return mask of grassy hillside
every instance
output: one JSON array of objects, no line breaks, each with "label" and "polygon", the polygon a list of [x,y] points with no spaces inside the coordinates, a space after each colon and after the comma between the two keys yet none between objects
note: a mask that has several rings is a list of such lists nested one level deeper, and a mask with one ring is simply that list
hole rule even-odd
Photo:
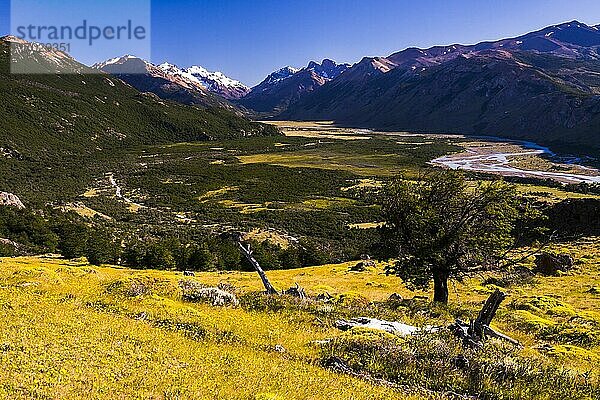
[{"label": "grassy hillside", "polygon": [[[525,344],[520,351],[496,343],[482,352],[493,357],[486,368],[490,371],[505,371],[477,384],[488,399],[557,398],[593,399],[599,393],[600,321],[600,291],[598,277],[600,273],[600,239],[589,239],[552,249],[574,255],[577,267],[573,273],[551,278],[537,277],[527,280],[496,276],[474,277],[454,286],[449,308],[434,307],[420,299],[396,303],[385,300],[395,291],[406,298],[424,294],[410,291],[396,278],[383,275],[381,266],[362,272],[349,272],[350,263],[286,271],[270,271],[269,275],[276,286],[283,289],[298,281],[312,295],[327,292],[335,297],[331,303],[264,298],[254,292],[260,290],[260,281],[254,273],[201,273],[189,279],[178,273],[90,267],[84,262],[69,262],[52,258],[26,258],[2,259],[0,266],[0,361],[4,372],[0,377],[0,397],[15,399],[37,398],[270,399],[429,399],[463,398],[449,393],[474,394],[458,368],[449,366],[449,360],[436,361],[434,357],[460,350],[440,347],[434,336],[437,354],[423,353],[424,368],[417,370],[410,365],[395,367],[393,374],[383,368],[384,354],[368,360],[367,347],[400,340],[365,331],[342,333],[332,326],[335,318],[361,316],[378,317],[419,325],[445,325],[455,317],[472,318],[496,283],[511,295],[501,308],[495,326]],[[183,278],[209,285],[224,284],[238,295],[242,306],[233,309],[183,301],[178,284]],[[375,375],[400,383],[397,388],[364,379],[354,378],[323,367],[332,354]],[[438,387],[428,380],[427,368],[436,368]],[[323,348],[312,342],[329,338],[338,338]],[[411,346],[411,340],[402,340],[394,346]],[[431,346],[421,343],[420,352],[430,351]]]},{"label": "grassy hillside", "polygon": [[[311,340],[325,336],[333,330],[305,324],[308,316],[300,314],[282,317],[279,313],[252,312],[241,309],[221,309],[181,302],[176,284],[182,277],[172,273],[146,272],[106,268],[92,268],[80,263],[31,258],[25,259],[3,260],[1,269],[0,314],[6,323],[0,329],[0,361],[4,371],[0,380],[0,398],[50,398],[73,399],[79,398],[228,399],[314,399],[348,398],[356,391],[356,399],[386,398],[394,394],[390,389],[373,387],[356,379],[340,377],[313,364],[314,348],[308,345]],[[129,290],[142,284],[151,291],[135,298]],[[281,354],[275,351],[276,344],[284,345],[289,352]],[[207,279],[218,280],[218,275],[206,275]],[[241,279],[253,279],[250,274]]]}]

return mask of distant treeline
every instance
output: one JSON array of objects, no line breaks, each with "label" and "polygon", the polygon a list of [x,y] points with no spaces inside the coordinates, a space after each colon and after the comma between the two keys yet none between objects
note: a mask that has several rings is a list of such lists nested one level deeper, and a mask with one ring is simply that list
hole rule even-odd
[{"label": "distant treeline", "polygon": [[[199,271],[220,270],[252,270],[250,266],[242,255],[234,242],[216,234],[190,228],[172,231],[146,233],[117,226],[105,221],[85,219],[74,212],[64,212],[51,208],[33,211],[29,209],[21,210],[14,207],[0,207],[0,256],[9,256],[57,253],[68,259],[86,257],[90,263],[97,265],[106,264],[121,265],[138,269],[183,270]],[[378,237],[375,229],[366,231],[357,231],[333,248],[329,243],[311,238],[303,238],[297,243],[284,247],[268,242],[251,242],[255,257],[265,269],[287,269],[347,261],[359,259],[362,254],[368,254]],[[539,223],[558,240],[571,239],[575,237],[600,235],[600,199],[569,199],[556,204],[544,206],[543,213],[546,217]]]},{"label": "distant treeline", "polygon": [[[544,186],[550,188],[554,188],[573,193],[590,194],[595,194],[600,195],[600,184],[596,183],[588,183],[584,182],[578,183],[564,184],[554,180],[530,177],[507,176],[501,178],[507,182],[516,184],[535,185]],[[489,174],[478,172],[469,171],[465,174],[472,179],[490,180],[488,179],[498,179],[498,175]]]},{"label": "distant treeline", "polygon": [[[160,234],[150,235],[124,231],[107,223],[91,222],[72,212],[64,213],[58,210],[50,209],[42,211],[20,210],[14,207],[0,207],[0,256],[4,257],[50,253],[57,253],[68,259],[86,257],[90,263],[95,265],[108,264],[121,265],[138,269],[183,270],[201,271],[218,270],[251,270],[252,268],[241,254],[235,242],[221,236],[204,232],[184,230],[177,236],[167,232],[162,238]],[[267,242],[250,242],[255,256],[264,267],[270,269],[289,269],[312,265],[318,265],[333,261],[328,252],[315,241],[303,238],[299,243],[283,247]]]},{"label": "distant treeline", "polygon": [[587,199],[568,199],[546,209],[545,214],[548,218],[545,223],[551,232],[554,232],[556,237],[563,239],[580,236],[600,236],[600,199],[589,198]]}]

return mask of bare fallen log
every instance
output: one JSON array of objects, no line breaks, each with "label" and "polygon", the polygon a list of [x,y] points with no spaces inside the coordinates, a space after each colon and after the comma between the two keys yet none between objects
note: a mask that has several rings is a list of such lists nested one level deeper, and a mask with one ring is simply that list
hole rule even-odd
[{"label": "bare fallen log", "polygon": [[506,341],[518,347],[522,347],[522,346],[519,341],[499,332],[498,332],[493,329],[489,327],[485,327],[485,335],[497,339]]},{"label": "bare fallen log", "polygon": [[509,342],[515,346],[521,347],[520,342],[487,326],[483,326],[483,338],[472,334],[473,328],[473,324],[469,324],[461,320],[457,319],[455,323],[449,326],[449,328],[457,337],[461,339],[466,346],[475,348],[476,347],[480,347],[487,338],[493,338]]},{"label": "bare fallen log", "polygon": [[339,320],[335,322],[335,326],[339,329],[345,331],[355,328],[366,328],[384,331],[399,336],[409,336],[424,332],[433,332],[438,329],[432,327],[420,328],[398,322],[394,322],[370,318],[362,318],[354,318],[350,320]]},{"label": "bare fallen log", "polygon": [[449,328],[454,332],[456,336],[462,339],[465,344],[471,347],[478,347],[489,337],[506,341],[516,346],[521,346],[518,341],[491,328],[490,325],[498,310],[500,305],[507,297],[506,293],[496,290],[487,300],[475,320],[468,324],[464,321],[458,320],[453,324]]}]

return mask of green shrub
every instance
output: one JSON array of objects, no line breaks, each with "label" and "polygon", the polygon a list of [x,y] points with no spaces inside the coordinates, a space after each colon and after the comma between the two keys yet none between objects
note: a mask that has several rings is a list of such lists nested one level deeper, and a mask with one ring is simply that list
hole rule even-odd
[{"label": "green shrub", "polygon": [[88,236],[88,229],[86,225],[78,220],[72,215],[68,215],[67,217],[55,225],[54,230],[59,237],[58,248],[63,257],[69,259],[73,259],[85,256]]},{"label": "green shrub", "polygon": [[14,207],[0,206],[0,238],[6,239],[15,242],[19,245],[18,249],[11,245],[1,244],[0,254],[4,256],[9,256],[16,255],[20,253],[34,253],[55,252],[57,247],[59,238],[52,230],[49,222],[39,213],[28,209],[20,210]]},{"label": "green shrub", "polygon": [[120,245],[116,241],[112,234],[106,229],[99,228],[91,232],[89,235],[86,246],[85,255],[91,265],[113,264],[117,264],[121,250]]}]

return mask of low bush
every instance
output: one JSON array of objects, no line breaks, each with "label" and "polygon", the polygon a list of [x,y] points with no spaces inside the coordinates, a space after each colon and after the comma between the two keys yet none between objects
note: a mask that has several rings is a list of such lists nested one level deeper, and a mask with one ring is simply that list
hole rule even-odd
[{"label": "low bush", "polygon": [[138,275],[138,276],[123,278],[111,282],[106,285],[106,293],[127,298],[154,295],[168,296],[172,297],[176,295],[178,291],[176,285],[173,281],[166,279],[160,279],[144,275]]},{"label": "low bush", "polygon": [[209,287],[191,280],[183,280],[179,282],[179,286],[182,292],[182,297],[185,301],[194,302],[204,302],[212,304],[214,306],[238,306],[239,302],[233,294],[218,288]]}]

